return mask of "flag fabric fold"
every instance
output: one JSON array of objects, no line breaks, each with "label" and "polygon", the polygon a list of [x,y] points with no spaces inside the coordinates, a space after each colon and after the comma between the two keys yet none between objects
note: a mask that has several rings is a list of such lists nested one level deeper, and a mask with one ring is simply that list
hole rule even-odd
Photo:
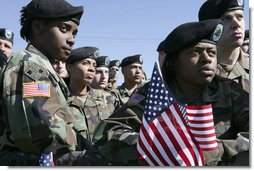
[{"label": "flag fabric fold", "polygon": [[149,87],[146,104],[145,106],[139,138],[137,144],[137,153],[140,160],[144,161],[147,165],[154,166],[204,166],[204,160],[202,150],[187,125],[186,110],[184,106],[177,102],[171,92],[166,86],[163,79],[157,62],[156,61],[153,71]]}]

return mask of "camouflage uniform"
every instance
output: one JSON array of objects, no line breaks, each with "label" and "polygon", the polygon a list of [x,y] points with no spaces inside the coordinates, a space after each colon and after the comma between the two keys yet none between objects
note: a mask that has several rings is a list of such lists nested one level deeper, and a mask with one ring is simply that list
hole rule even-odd
[{"label": "camouflage uniform", "polygon": [[68,101],[69,101],[69,105],[76,119],[73,123],[75,131],[79,133],[84,137],[92,142],[93,138],[94,130],[95,132],[96,128],[101,121],[107,118],[112,114],[115,109],[115,103],[116,101],[113,96],[109,93],[103,90],[95,89],[93,89],[89,87],[89,93],[85,101],[86,102],[84,102],[75,96],[71,96]]},{"label": "camouflage uniform", "polygon": [[133,92],[128,90],[127,88],[126,90],[124,83],[120,86],[119,86],[115,89],[111,90],[111,91],[117,99],[118,99],[121,106],[125,104],[129,99]]},{"label": "camouflage uniform", "polygon": [[[3,98],[2,111],[0,117],[0,147],[1,151],[0,158],[0,165],[38,165],[38,159],[41,153],[53,152],[56,165],[75,165],[75,162],[80,159],[84,165],[96,165],[91,159],[86,157],[92,155],[97,158],[93,161],[99,161],[96,153],[93,149],[86,151],[87,147],[91,148],[87,140],[76,135],[75,131],[72,129],[74,117],[68,106],[66,99],[68,95],[68,89],[64,82],[56,73],[52,67],[47,57],[41,53],[31,45],[28,45],[27,49],[16,54],[10,59],[3,76],[3,91],[2,100]],[[29,84],[41,83],[49,85],[45,90],[44,97],[33,94],[27,95],[26,94],[24,89],[25,83]]]},{"label": "camouflage uniform", "polygon": [[217,72],[216,74],[222,77],[231,79],[235,81],[240,84],[243,88],[245,90],[248,92],[250,91],[249,71],[249,55],[241,50],[240,53],[240,55],[237,62],[236,63],[231,70],[231,67],[230,70],[232,71],[228,72],[227,71],[228,66],[220,64],[218,64]]},{"label": "camouflage uniform", "polygon": [[[213,114],[216,133],[220,150],[212,152],[205,152],[205,165],[233,165],[236,160],[235,156],[241,153],[236,149],[237,144],[235,140],[237,137],[237,133],[247,131],[249,130],[249,99],[248,94],[240,88],[238,84],[228,79],[215,77],[212,83],[204,89],[202,95],[198,101],[186,101],[175,84],[170,85],[172,91],[178,101],[192,105],[208,104],[211,103],[213,107]],[[139,134],[139,130],[142,122],[142,118],[146,101],[146,96],[148,92],[149,83],[146,83],[143,87],[139,88],[136,93],[133,94],[128,103],[115,112],[104,122],[100,126],[100,135],[96,143],[98,150],[105,156],[117,164],[128,165],[139,165],[135,151],[137,139]],[[248,162],[248,150],[245,155]]]}]

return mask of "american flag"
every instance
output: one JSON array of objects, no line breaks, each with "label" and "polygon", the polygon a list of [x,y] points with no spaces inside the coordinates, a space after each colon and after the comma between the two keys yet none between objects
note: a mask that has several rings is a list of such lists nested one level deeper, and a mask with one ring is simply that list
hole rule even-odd
[{"label": "american flag", "polygon": [[39,165],[42,166],[54,166],[53,155],[53,153],[51,152],[47,153],[42,153],[40,158],[39,161]]},{"label": "american flag", "polygon": [[181,111],[185,111],[185,109],[180,110],[179,105],[176,101],[172,94],[166,86],[163,81],[159,67],[156,61],[154,68],[151,79],[148,92],[147,99],[141,126],[139,138],[137,144],[137,153],[140,160],[144,161],[147,165],[154,166],[204,166],[204,160],[202,150],[199,146],[197,142],[191,133],[188,127]]},{"label": "american flag", "polygon": [[199,143],[203,151],[210,151],[217,150],[218,148],[214,126],[212,107],[211,103],[210,105],[196,106],[186,106],[186,110],[188,118],[189,126],[192,133],[195,137],[195,138]]},{"label": "american flag", "polygon": [[23,83],[23,95],[24,99],[26,97],[30,97],[43,96],[50,97],[50,85],[49,83],[41,82],[31,82],[29,83]]}]

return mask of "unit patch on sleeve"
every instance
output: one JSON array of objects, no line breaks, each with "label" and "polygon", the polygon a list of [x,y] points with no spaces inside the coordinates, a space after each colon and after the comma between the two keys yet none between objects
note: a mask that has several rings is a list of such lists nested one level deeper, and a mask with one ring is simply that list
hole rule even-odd
[{"label": "unit patch on sleeve", "polygon": [[136,93],[135,93],[130,97],[129,102],[132,103],[137,104],[145,98],[143,95]]}]

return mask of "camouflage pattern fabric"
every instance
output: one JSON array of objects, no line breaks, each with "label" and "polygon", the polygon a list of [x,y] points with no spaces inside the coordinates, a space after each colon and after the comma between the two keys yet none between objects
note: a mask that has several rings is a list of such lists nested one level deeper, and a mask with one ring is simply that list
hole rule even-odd
[{"label": "camouflage pattern fabric", "polygon": [[[249,94],[242,89],[238,84],[231,80],[215,77],[212,83],[204,89],[203,94],[201,99],[203,104],[212,103],[214,121],[219,150],[211,152],[205,152],[205,165],[209,166],[218,165],[233,165],[235,160],[235,156],[241,153],[236,147],[236,137],[239,132],[249,132]],[[144,110],[149,83],[146,83],[144,86],[139,88],[136,93],[135,92],[127,103],[116,111],[107,119],[99,125],[99,130],[97,135],[95,135],[96,140],[95,144],[98,150],[108,159],[113,163],[117,165],[140,165],[135,152],[136,144]],[[184,99],[179,92],[173,83],[170,87],[178,101],[184,102]],[[188,102],[189,105],[195,105],[197,101]],[[248,154],[248,150],[243,153]],[[249,157],[247,154],[245,157]]]},{"label": "camouflage pattern fabric", "polygon": [[125,88],[124,83],[122,85],[117,87],[117,88],[112,90],[112,93],[117,97],[115,98],[119,99],[120,106],[124,105],[129,99],[133,92],[130,91]]},{"label": "camouflage pattern fabric", "polygon": [[241,50],[241,52],[239,58],[239,59],[233,67],[231,71],[231,66],[228,74],[226,71],[228,66],[226,65],[218,64],[217,71],[217,73],[216,74],[222,77],[231,79],[235,81],[240,84],[243,89],[248,92],[250,91],[250,87],[249,72],[249,55]]},{"label": "camouflage pattern fabric", "polygon": [[119,103],[114,96],[110,93],[104,90],[96,89],[92,89],[91,93],[90,93],[92,98],[93,98],[98,106],[99,114],[100,118],[103,120],[109,117],[119,105],[118,103]]},{"label": "camouflage pattern fabric", "polygon": [[[67,87],[64,82],[55,72],[47,58],[31,45],[28,45],[27,50],[16,53],[10,60],[3,75],[2,108],[0,115],[0,165],[10,166],[13,165],[38,165],[38,159],[41,153],[53,152],[54,158],[59,165],[66,165],[65,156],[75,156],[71,153],[75,151],[77,158],[73,157],[73,161],[69,161],[69,164],[74,164],[76,160],[80,161],[84,165],[105,165],[99,153],[92,147],[90,142],[75,133],[72,128],[74,119],[75,119],[67,103],[67,97],[69,93]],[[42,96],[37,94],[40,88],[36,88],[35,92],[31,91],[25,90],[25,86],[34,84],[39,86],[39,83],[46,84],[49,86],[42,89]],[[86,155],[93,156],[87,159]]]},{"label": "camouflage pattern fabric", "polygon": [[70,109],[72,112],[75,119],[73,122],[73,129],[79,134],[85,138],[89,139],[89,132],[87,123],[86,118],[83,111],[84,104],[83,101],[76,96],[69,96],[68,98],[68,102]]},{"label": "camouflage pattern fabric", "polygon": [[76,96],[73,96],[69,98],[69,105],[75,117],[75,121],[73,122],[73,126],[76,131],[86,138],[92,142],[94,132],[99,123],[103,120],[107,118],[112,114],[115,109],[115,105],[117,106],[115,98],[110,93],[103,90],[93,89],[89,87],[89,93],[84,102]]}]

